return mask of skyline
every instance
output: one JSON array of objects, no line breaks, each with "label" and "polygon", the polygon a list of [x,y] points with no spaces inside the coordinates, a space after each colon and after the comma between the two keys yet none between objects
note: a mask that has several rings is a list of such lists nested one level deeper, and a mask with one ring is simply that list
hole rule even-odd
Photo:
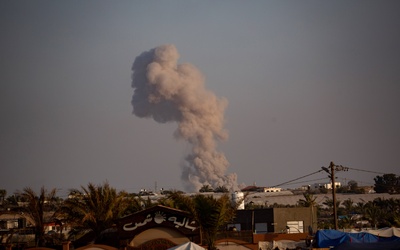
[{"label": "skyline", "polygon": [[[135,116],[131,103],[134,90],[131,85],[132,66],[136,58],[144,52],[165,44],[173,44],[179,53],[178,64],[189,64],[197,68],[204,79],[204,86],[218,98],[226,100],[222,129],[227,132],[226,140],[218,141],[215,146],[227,159],[226,175],[236,174],[238,185],[274,186],[321,170],[322,166],[328,167],[330,162],[351,168],[348,172],[337,173],[339,180],[373,184],[373,178],[380,173],[393,173],[399,176],[400,120],[400,84],[400,28],[400,1],[381,1],[255,1],[248,3],[240,1],[147,1],[74,1],[58,2],[39,0],[29,2],[0,0],[0,29],[3,35],[0,41],[0,111],[2,115],[0,126],[0,189],[6,189],[9,195],[28,186],[36,189],[57,187],[65,192],[69,189],[107,181],[115,188],[137,193],[141,188],[154,189],[155,182],[159,188],[184,190],[182,163],[192,147],[184,140],[173,137],[178,125],[175,121],[162,124]],[[330,181],[326,174],[320,172],[308,178]]]}]

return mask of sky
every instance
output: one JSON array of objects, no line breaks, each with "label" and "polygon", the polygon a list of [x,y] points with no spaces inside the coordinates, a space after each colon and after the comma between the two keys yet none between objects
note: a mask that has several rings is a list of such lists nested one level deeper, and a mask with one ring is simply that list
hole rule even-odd
[{"label": "sky", "polygon": [[132,86],[133,62],[142,54],[164,45],[174,45],[178,54],[177,65],[191,65],[202,74],[205,89],[227,104],[223,112],[223,129],[227,131],[226,140],[215,140],[215,150],[229,162],[225,175],[236,175],[238,185],[276,186],[287,188],[329,181],[327,173],[319,170],[331,162],[348,167],[349,171],[335,172],[342,184],[354,179],[360,185],[374,185],[374,177],[387,173],[399,174],[400,150],[400,2],[387,0],[287,1],[206,1],[111,1],[99,0],[43,1],[0,0],[0,114],[0,189],[6,189],[9,195],[26,187],[56,189],[64,195],[72,188],[107,182],[118,190],[138,192],[142,189],[187,189],[181,177],[185,160],[194,148],[187,139],[177,137],[178,121],[160,123],[149,117],[140,117],[134,114],[131,102],[134,92]]}]

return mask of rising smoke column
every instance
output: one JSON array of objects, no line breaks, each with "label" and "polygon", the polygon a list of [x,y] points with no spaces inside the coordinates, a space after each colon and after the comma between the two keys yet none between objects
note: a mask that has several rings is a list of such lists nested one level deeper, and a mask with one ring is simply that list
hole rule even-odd
[{"label": "rising smoke column", "polygon": [[231,190],[237,190],[237,174],[226,174],[229,163],[223,153],[216,151],[216,142],[227,139],[227,132],[223,129],[224,119],[224,111],[228,102],[224,99],[218,98],[204,87],[204,78],[197,68],[190,64],[176,64],[180,56],[174,45],[163,45],[143,53],[135,59],[132,68],[132,86],[134,93],[132,98],[133,112],[136,116],[143,118],[151,118],[160,123],[177,121],[178,127],[174,134],[178,138],[182,138],[191,145],[191,152],[185,159],[183,166],[182,179],[188,191],[198,191],[202,185],[209,185],[213,187],[224,186]]}]

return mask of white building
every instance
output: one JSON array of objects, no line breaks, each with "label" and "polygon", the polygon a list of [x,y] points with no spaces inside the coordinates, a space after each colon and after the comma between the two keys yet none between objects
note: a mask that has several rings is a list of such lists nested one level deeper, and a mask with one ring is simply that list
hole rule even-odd
[{"label": "white building", "polygon": [[281,188],[269,187],[264,187],[263,190],[263,192],[281,192],[282,189]]},{"label": "white building", "polygon": [[[311,184],[311,189],[314,190],[326,188],[324,189],[332,189],[332,183],[316,183],[312,185]],[[339,182],[335,182],[335,187],[337,188],[341,187],[341,183]]]}]

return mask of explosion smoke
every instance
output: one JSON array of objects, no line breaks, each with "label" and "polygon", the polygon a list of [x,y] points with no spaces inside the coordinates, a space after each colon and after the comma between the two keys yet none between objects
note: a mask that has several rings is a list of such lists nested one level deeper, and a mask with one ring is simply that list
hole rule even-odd
[{"label": "explosion smoke", "polygon": [[177,138],[184,138],[191,146],[191,152],[185,159],[183,166],[182,179],[188,191],[197,191],[204,185],[209,185],[213,187],[224,186],[231,190],[237,190],[237,178],[236,174],[225,175],[229,164],[224,154],[216,150],[217,141],[225,140],[229,136],[223,127],[224,119],[224,111],[227,105],[226,99],[218,98],[204,87],[204,78],[197,68],[190,64],[176,64],[180,56],[174,45],[163,45],[143,53],[135,59],[132,68],[132,86],[134,93],[132,98],[133,112],[136,116],[143,118],[152,118],[156,121],[162,123],[176,121],[179,125],[174,134]]}]

